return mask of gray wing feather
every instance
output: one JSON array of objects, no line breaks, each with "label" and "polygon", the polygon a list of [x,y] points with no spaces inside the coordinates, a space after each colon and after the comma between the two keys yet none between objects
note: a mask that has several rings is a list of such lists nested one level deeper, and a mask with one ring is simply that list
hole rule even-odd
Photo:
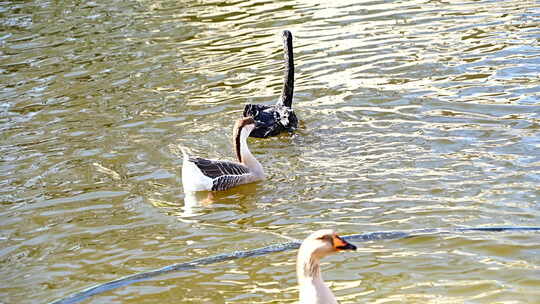
[{"label": "gray wing feather", "polygon": [[212,190],[215,191],[219,191],[228,189],[243,183],[244,181],[245,175],[226,175],[216,178],[213,182]]},{"label": "gray wing feather", "polygon": [[[227,161],[215,160],[208,159],[197,157],[190,157],[189,161],[195,164],[201,171],[205,175],[213,179],[221,179],[226,177],[227,183],[233,182],[233,179],[240,177],[245,174],[249,174],[249,169],[244,165]],[[215,186],[216,181],[214,181]]]}]

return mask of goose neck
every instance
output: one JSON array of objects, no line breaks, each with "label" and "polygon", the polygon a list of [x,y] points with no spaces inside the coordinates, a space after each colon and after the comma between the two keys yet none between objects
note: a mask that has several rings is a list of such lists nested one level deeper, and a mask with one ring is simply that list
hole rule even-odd
[{"label": "goose neck", "polygon": [[265,176],[261,165],[252,154],[249,149],[247,144],[247,140],[250,132],[244,128],[242,128],[237,136],[235,140],[236,144],[235,145],[236,153],[238,161],[250,169],[253,173],[261,178]]},{"label": "goose neck", "polygon": [[284,81],[281,98],[278,102],[287,107],[291,108],[292,104],[294,88],[294,63],[293,52],[292,35],[289,31],[285,31],[283,39],[284,56],[285,62],[285,72]]},{"label": "goose neck", "polygon": [[298,258],[297,267],[297,273],[299,282],[301,285],[305,283],[312,282],[322,282],[322,279],[320,269],[320,262],[317,258],[312,255],[307,255],[299,254]]}]

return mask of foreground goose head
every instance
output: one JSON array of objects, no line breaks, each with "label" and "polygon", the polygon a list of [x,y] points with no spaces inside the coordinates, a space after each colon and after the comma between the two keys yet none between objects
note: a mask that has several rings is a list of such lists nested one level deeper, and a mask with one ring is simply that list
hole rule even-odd
[{"label": "foreground goose head", "polygon": [[264,171],[261,165],[251,153],[247,145],[247,138],[256,126],[256,123],[253,118],[249,117],[236,121],[233,132],[233,144],[235,153],[237,158],[237,162],[218,160],[214,160],[197,157],[189,156],[185,148],[182,149],[183,156],[182,177],[184,192],[225,190],[238,185],[249,183],[261,180],[265,178]]},{"label": "foreground goose head", "polygon": [[244,117],[253,117],[259,123],[250,136],[254,137],[263,138],[277,135],[282,132],[287,131],[291,132],[297,128],[298,120],[292,108],[292,104],[294,88],[294,61],[293,54],[292,33],[287,30],[283,32],[283,42],[285,65],[285,73],[283,86],[281,96],[277,103],[271,106],[259,104],[247,104],[244,109],[243,113]]},{"label": "foreground goose head", "polygon": [[297,274],[300,292],[300,304],[333,304],[337,302],[331,290],[325,284],[322,278],[320,270],[320,260],[327,256],[341,251],[350,250],[356,250],[356,246],[349,243],[341,238],[332,230],[320,230],[313,233],[304,240],[298,252],[297,261]]}]

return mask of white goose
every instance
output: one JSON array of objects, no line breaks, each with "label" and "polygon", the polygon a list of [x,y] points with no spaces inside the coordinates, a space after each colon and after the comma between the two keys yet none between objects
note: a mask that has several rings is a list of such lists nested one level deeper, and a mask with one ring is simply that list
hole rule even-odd
[{"label": "white goose", "polygon": [[297,261],[297,274],[300,292],[299,299],[299,304],[338,304],[331,290],[325,284],[321,276],[320,267],[320,259],[328,255],[345,250],[356,250],[356,246],[353,245],[344,240],[333,231],[334,230],[320,230],[313,233],[304,240],[298,252]]},{"label": "white goose", "polygon": [[233,143],[238,162],[205,159],[203,158],[189,156],[186,150],[182,148],[183,157],[182,178],[184,192],[205,191],[214,191],[225,190],[241,184],[249,183],[265,179],[264,171],[261,165],[250,152],[247,145],[247,138],[251,132],[255,127],[255,122],[253,118],[249,117],[238,120],[235,124],[233,132]]}]

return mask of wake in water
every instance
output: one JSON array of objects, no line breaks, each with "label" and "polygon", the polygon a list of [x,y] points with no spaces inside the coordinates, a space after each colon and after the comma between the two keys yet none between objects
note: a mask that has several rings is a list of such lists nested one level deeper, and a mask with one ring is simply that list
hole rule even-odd
[{"label": "wake in water", "polygon": [[[300,240],[277,244],[246,251],[238,251],[197,259],[187,262],[170,265],[159,269],[132,275],[92,287],[49,304],[67,304],[78,303],[92,296],[117,288],[129,285],[138,282],[163,274],[177,271],[194,269],[202,266],[232,260],[260,256],[272,253],[296,249],[300,247],[301,242]],[[420,236],[472,232],[497,232],[514,231],[518,232],[533,231],[540,231],[540,227],[475,227],[471,228],[463,228],[447,229],[433,228],[404,231],[398,231],[374,232],[362,234],[355,234],[347,236],[341,237],[348,241],[362,242],[388,240],[400,239]]]}]

